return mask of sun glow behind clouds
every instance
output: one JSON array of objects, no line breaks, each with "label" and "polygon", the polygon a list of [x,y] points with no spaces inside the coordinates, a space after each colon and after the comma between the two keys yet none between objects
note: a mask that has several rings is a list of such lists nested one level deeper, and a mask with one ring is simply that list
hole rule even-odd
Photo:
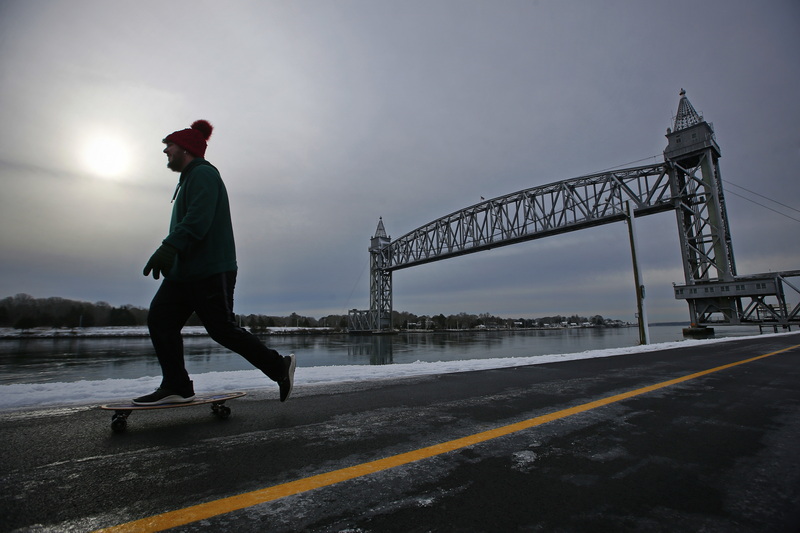
[{"label": "sun glow behind clouds", "polygon": [[119,139],[109,135],[96,135],[86,140],[81,153],[82,162],[87,170],[97,177],[106,178],[119,178],[129,167],[130,159],[129,150],[126,144]]}]

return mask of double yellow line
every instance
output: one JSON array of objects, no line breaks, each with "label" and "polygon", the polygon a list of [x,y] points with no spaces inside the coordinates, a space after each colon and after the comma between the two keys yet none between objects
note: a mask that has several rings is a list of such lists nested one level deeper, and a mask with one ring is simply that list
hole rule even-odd
[{"label": "double yellow line", "polygon": [[551,413],[446,442],[377,460],[222,499],[181,509],[100,530],[107,533],[150,532],[161,531],[297,494],[324,487],[418,461],[508,435],[553,421],[594,409],[740,365],[752,362],[799,347],[800,344],[769,353],[684,376]]}]

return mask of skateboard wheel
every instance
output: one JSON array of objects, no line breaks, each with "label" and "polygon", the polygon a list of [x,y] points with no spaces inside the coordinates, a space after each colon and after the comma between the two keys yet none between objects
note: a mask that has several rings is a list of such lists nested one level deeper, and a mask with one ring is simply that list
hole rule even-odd
[{"label": "skateboard wheel", "polygon": [[119,417],[115,415],[112,418],[111,427],[113,431],[117,433],[124,432],[127,426],[127,420],[123,417]]},{"label": "skateboard wheel", "polygon": [[223,405],[219,405],[212,408],[215,415],[222,419],[227,419],[231,413],[231,409],[228,407]]}]

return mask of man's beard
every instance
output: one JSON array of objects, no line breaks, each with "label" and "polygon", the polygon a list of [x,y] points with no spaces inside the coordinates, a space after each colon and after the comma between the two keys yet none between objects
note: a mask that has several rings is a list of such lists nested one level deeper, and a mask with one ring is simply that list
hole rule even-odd
[{"label": "man's beard", "polygon": [[168,168],[176,172],[181,172],[183,160],[179,161],[177,157],[174,157],[170,159],[169,158],[167,164]]}]

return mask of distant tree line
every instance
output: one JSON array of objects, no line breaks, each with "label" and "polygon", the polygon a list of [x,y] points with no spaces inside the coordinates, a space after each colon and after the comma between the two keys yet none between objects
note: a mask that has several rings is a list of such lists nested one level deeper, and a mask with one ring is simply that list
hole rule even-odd
[{"label": "distant tree line", "polygon": [[347,330],[347,315],[329,315],[318,319],[311,317],[303,316],[293,313],[291,315],[283,317],[259,315],[252,314],[238,317],[240,324],[247,327],[254,333],[264,332],[272,328],[284,328],[286,327],[308,329],[317,328],[329,328],[335,330]]},{"label": "distant tree line", "polygon": [[[0,300],[0,327],[12,327],[18,329],[49,328],[108,327],[127,326],[141,326],[146,324],[147,309],[128,305],[115,307],[105,302],[90,303],[55,297],[47,298],[35,298],[27,294],[19,294]],[[312,317],[306,317],[293,313],[286,317],[256,315],[236,316],[239,324],[256,332],[265,331],[270,328],[287,327],[314,328],[324,326],[334,328],[346,328],[347,315],[332,315],[318,320]],[[197,315],[192,315],[186,325],[202,325]]]},{"label": "distant tree line", "polygon": [[577,315],[565,316],[557,315],[538,318],[511,318],[494,316],[488,313],[476,314],[461,313],[447,316],[443,314],[418,316],[411,313],[393,311],[393,323],[396,328],[405,329],[450,330],[485,328],[512,329],[517,328],[540,328],[569,326],[616,327],[623,324],[617,320],[607,319],[600,315],[595,315],[587,317]]},{"label": "distant tree line", "polygon": [[54,297],[38,299],[26,294],[16,294],[18,295],[0,300],[0,326],[27,329],[38,327],[67,328],[140,325],[145,323],[147,311],[130,305],[114,307],[105,302],[90,303]]},{"label": "distant tree line", "polygon": [[[0,326],[18,329],[141,326],[146,324],[147,309],[128,305],[115,307],[105,302],[88,303],[55,297],[38,299],[26,294],[0,299]],[[393,311],[393,323],[395,328],[407,330],[419,329],[430,330],[450,330],[484,328],[499,328],[504,329],[546,327],[559,327],[565,325],[589,325],[597,327],[612,327],[621,325],[620,321],[611,320],[598,315],[587,317],[577,315],[565,316],[557,315],[533,319],[497,317],[488,313],[476,314],[461,313],[453,315],[418,315],[406,312]],[[256,333],[261,333],[273,328],[328,328],[335,331],[347,330],[348,315],[330,315],[318,319],[293,313],[285,317],[250,314],[237,316],[238,323]],[[198,317],[193,314],[186,325],[202,325]]]}]

